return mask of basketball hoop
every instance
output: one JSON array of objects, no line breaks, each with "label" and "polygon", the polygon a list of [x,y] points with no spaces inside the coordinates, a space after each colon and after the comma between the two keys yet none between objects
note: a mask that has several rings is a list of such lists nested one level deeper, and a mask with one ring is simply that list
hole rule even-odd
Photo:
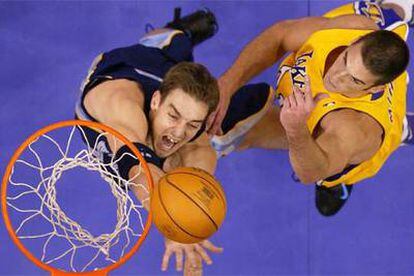
[{"label": "basketball hoop", "polygon": [[[153,187],[151,175],[145,160],[133,144],[119,132],[100,123],[77,120],[70,120],[56,123],[40,129],[23,142],[13,155],[8,165],[2,182],[1,197],[2,212],[6,227],[13,241],[24,255],[38,266],[54,275],[83,274],[104,275],[122,265],[136,252],[147,236],[151,223],[151,214],[144,209],[144,205],[128,192],[131,188],[142,189],[149,195]],[[60,192],[62,177],[75,168],[94,173],[98,172],[100,176],[109,186],[110,192],[115,199],[114,226],[109,232],[96,234],[69,215],[63,203],[57,201],[63,197]],[[109,161],[103,161],[99,156],[102,152],[102,143],[105,139],[119,145],[125,144],[131,149],[139,167],[138,173],[129,180],[122,179],[117,172],[117,163],[122,157],[116,158],[114,153]],[[86,190],[93,181],[71,181],[70,185],[65,183],[64,188],[72,186]],[[91,144],[84,130],[93,131],[98,135],[95,143]],[[94,206],[98,211],[107,212],[100,206]],[[96,216],[92,209],[87,208],[86,212]],[[73,206],[79,203],[73,200],[68,206]],[[147,184],[137,183],[137,179],[144,180]],[[99,190],[104,190],[103,186],[98,186]]]}]

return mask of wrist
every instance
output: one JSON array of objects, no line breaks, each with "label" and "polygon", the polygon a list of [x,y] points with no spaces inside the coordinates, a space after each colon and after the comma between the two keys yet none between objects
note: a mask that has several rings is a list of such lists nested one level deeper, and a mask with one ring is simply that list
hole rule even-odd
[{"label": "wrist", "polygon": [[229,98],[231,98],[233,94],[237,91],[240,86],[242,85],[236,76],[232,76],[232,74],[228,72],[226,72],[218,81],[220,89],[221,95],[222,96],[226,96]]},{"label": "wrist", "polygon": [[309,129],[308,129],[306,124],[292,128],[286,129],[285,130],[288,141],[291,140],[295,140],[303,138],[306,138],[311,136]]}]

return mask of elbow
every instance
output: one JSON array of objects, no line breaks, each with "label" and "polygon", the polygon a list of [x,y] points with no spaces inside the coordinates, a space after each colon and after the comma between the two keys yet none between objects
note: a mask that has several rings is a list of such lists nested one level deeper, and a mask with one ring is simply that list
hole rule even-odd
[{"label": "elbow", "polygon": [[295,174],[301,183],[306,185],[313,184],[321,180],[322,178],[319,174],[302,172],[295,172]]},{"label": "elbow", "polygon": [[283,20],[276,23],[275,26],[278,26],[280,28],[284,28],[284,29],[292,26],[292,25],[297,21],[293,19],[285,19],[287,20]]},{"label": "elbow", "polygon": [[[314,162],[313,163],[312,166],[306,166],[306,164],[301,165],[291,161],[294,172],[297,177],[300,181],[302,183],[307,185],[309,184],[313,184],[330,176],[330,160],[327,158],[323,158],[325,159],[322,159],[318,162]],[[312,162],[306,162],[308,163],[312,163]]]},{"label": "elbow", "polygon": [[321,179],[319,179],[310,177],[304,176],[306,177],[299,177],[300,182],[303,184],[307,185],[314,184],[318,181]]}]

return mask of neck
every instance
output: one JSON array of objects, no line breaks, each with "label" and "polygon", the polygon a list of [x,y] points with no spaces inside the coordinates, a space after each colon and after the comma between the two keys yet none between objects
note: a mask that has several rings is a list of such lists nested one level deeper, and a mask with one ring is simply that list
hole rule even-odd
[{"label": "neck", "polygon": [[371,93],[369,93],[365,91],[356,91],[352,92],[340,92],[338,93],[348,98],[359,98],[365,96]]},{"label": "neck", "polygon": [[341,46],[332,50],[327,56],[325,63],[323,74],[324,77],[328,71],[335,62],[338,57],[347,47],[348,46]]}]

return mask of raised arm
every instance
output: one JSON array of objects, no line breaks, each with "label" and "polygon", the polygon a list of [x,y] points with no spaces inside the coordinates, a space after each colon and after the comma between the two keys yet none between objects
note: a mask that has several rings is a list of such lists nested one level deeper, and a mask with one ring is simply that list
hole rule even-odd
[{"label": "raised arm", "polygon": [[[143,111],[144,99],[140,86],[135,82],[123,79],[105,82],[95,87],[86,95],[84,103],[86,108],[91,115],[102,123],[115,129],[125,136],[128,140],[145,145],[148,131],[148,126],[147,119]],[[149,189],[144,173],[138,174],[140,170],[138,166],[132,166],[129,172],[129,178],[133,180],[137,185],[132,187],[133,192],[142,203],[146,209],[149,209]],[[164,173],[161,169],[152,164],[148,164],[155,184]],[[121,141],[112,139],[107,139],[112,152],[115,153],[124,145]],[[139,184],[144,184],[144,186],[138,185]]]},{"label": "raised arm", "polygon": [[293,20],[289,20],[278,22],[267,29],[249,43],[247,44],[231,67],[224,73],[220,80],[226,92],[232,94],[240,87],[248,81],[278,61],[285,53],[297,51],[313,33],[319,30],[326,29],[342,28],[343,29],[349,28],[356,29],[377,29],[376,24],[371,20],[365,17],[357,15],[345,15],[329,19],[322,17],[309,17]]},{"label": "raised arm", "polygon": [[[162,268],[166,269],[170,257],[173,251],[177,256],[178,260],[176,264],[178,270],[184,269],[184,275],[202,275],[202,260],[208,264],[212,264],[212,260],[209,255],[208,251],[215,253],[221,253],[223,249],[215,245],[211,242],[207,240],[194,244],[184,246],[178,243],[172,241],[166,240],[166,250],[163,261]],[[186,166],[200,168],[212,174],[215,173],[217,158],[215,151],[211,146],[207,136],[205,133],[194,141],[185,145],[175,154],[166,160],[164,167],[167,172],[170,170],[180,166]],[[182,265],[183,255],[183,251],[185,251],[186,255],[184,267]]]},{"label": "raised arm", "polygon": [[209,133],[214,134],[218,133],[223,119],[227,110],[230,99],[237,90],[251,79],[275,63],[288,52],[294,52],[298,50],[314,32],[324,29],[332,29],[336,28],[349,29],[377,29],[376,24],[370,19],[363,16],[355,15],[345,15],[333,18],[315,17],[308,17],[299,19],[282,21],[274,24],[268,28],[246,45],[236,60],[226,72],[219,78],[220,96],[220,103],[218,108],[215,113],[211,116],[209,123]]}]

